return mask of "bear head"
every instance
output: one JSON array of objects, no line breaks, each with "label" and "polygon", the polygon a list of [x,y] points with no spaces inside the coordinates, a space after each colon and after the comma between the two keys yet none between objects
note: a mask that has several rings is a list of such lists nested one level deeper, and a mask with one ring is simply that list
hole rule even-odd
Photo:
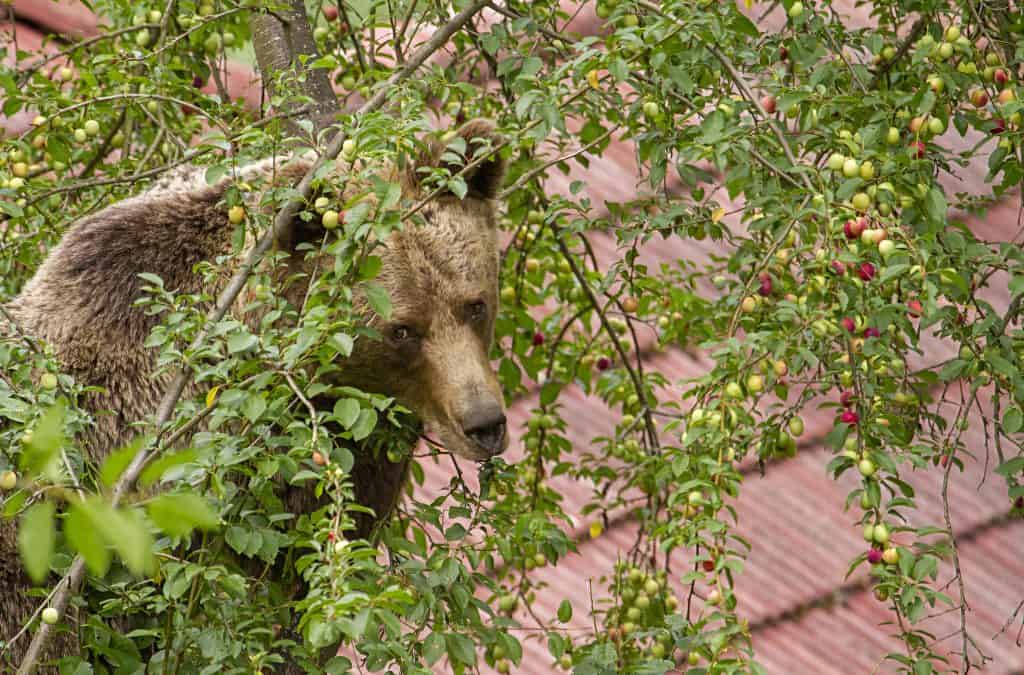
[{"label": "bear head", "polygon": [[360,336],[334,382],[389,396],[413,412],[422,421],[426,435],[454,454],[477,462],[504,452],[508,443],[503,395],[489,357],[498,305],[499,257],[496,197],[504,175],[505,162],[494,153],[481,152],[500,143],[491,121],[474,119],[446,137],[447,143],[434,142],[398,176],[404,199],[413,204],[436,192],[434,184],[423,182],[424,168],[446,165],[453,160],[453,139],[463,139],[465,160],[447,167],[453,174],[471,165],[462,175],[468,191],[461,197],[444,190],[429,200],[414,218],[375,247],[383,265],[374,281],[388,290],[393,311],[386,319],[371,310],[363,294],[356,293],[356,306],[366,324],[379,334],[380,340]]}]

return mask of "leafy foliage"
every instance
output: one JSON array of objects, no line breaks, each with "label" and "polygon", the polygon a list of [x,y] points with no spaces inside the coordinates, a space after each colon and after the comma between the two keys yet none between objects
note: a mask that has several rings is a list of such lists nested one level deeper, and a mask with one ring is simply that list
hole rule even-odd
[{"label": "leafy foliage", "polygon": [[[376,199],[336,203],[343,187],[317,176],[326,205],[305,204],[300,218],[324,220],[328,207],[342,216],[320,245],[336,262],[313,279],[301,307],[291,306],[270,280],[274,256],[249,279],[243,308],[256,322],[233,316],[205,325],[217,284],[295,190],[270,188],[238,224],[233,254],[201,265],[209,292],[183,295],[149,274],[139,309],[163,318],[146,342],[167,370],[187,362],[198,386],[169,426],[96,464],[74,440],[93,423],[78,405],[84,386],[61,372],[48,348],[11,327],[0,341],[0,470],[18,473],[2,512],[18,520],[24,569],[36,581],[65,572],[77,552],[91,573],[83,597],[82,654],[61,660],[66,672],[135,672],[254,672],[289,661],[313,667],[322,649],[345,644],[326,672],[368,671],[433,672],[444,659],[456,673],[490,664],[502,673],[522,659],[521,627],[539,628],[556,665],[581,673],[665,673],[680,662],[699,672],[761,672],[734,586],[749,546],[733,530],[744,459],[766,462],[795,454],[807,405],[834,409],[829,474],[860,474],[847,500],[869,547],[850,567],[869,566],[876,596],[892,609],[907,649],[889,657],[906,672],[925,673],[949,666],[919,622],[930,612],[962,603],[936,582],[939,560],[957,557],[951,522],[911,528],[916,495],[904,476],[914,469],[950,473],[970,457],[963,433],[980,419],[1016,512],[1024,505],[1020,310],[1024,279],[1019,238],[986,241],[959,221],[1021,186],[1023,22],[1007,3],[878,1],[867,5],[875,27],[855,28],[827,3],[584,2],[601,19],[601,34],[578,37],[564,31],[568,15],[553,2],[511,2],[449,43],[450,56],[389,89],[389,112],[340,118],[354,172],[373,184]],[[427,457],[413,451],[416,430],[391,400],[326,384],[357,340],[376,339],[353,318],[351,288],[367,282],[374,310],[386,315],[390,300],[373,282],[380,265],[372,245],[416,214],[372,167],[411,155],[439,112],[460,121],[480,114],[498,120],[510,166],[497,368],[509,400],[538,393],[516,463],[493,459],[474,481],[456,471],[446,492],[429,501],[411,500],[371,541],[344,539],[359,516],[350,472],[357,452],[396,464],[412,454],[411,481],[422,484]],[[281,152],[285,120],[231,100],[224,87],[227,59],[245,59],[251,38],[246,17],[267,8],[252,2],[97,0],[107,32],[54,58],[23,52],[0,70],[4,114],[38,113],[32,129],[4,141],[0,180],[0,299],[15,296],[72,220],[136,192],[172,166],[198,163],[213,183],[247,162]],[[444,23],[447,3],[365,1],[309,7],[320,55],[311,66],[328,72],[350,104],[387,80],[416,26]],[[559,592],[538,582],[537,568],[558,564],[587,530],[592,538],[621,513],[637,519],[642,535],[594,588],[592,607],[562,602],[552,617],[532,611],[539,595]],[[556,193],[547,177],[599,164],[614,139],[632,141],[644,181],[627,200],[598,202],[580,179]],[[565,399],[575,389],[600,398],[614,414],[614,430],[583,445],[572,440]],[[703,349],[715,360],[709,372],[680,384],[635,358],[637,354],[670,346]],[[724,256],[653,264],[651,253],[665,239],[711,240]],[[112,507],[109,490],[143,446],[160,448],[128,503]],[[592,483],[594,490],[580,530],[549,480],[560,475]],[[326,501],[300,513],[282,498],[282,486],[311,489]],[[949,178],[978,161],[988,167],[983,184],[961,186]],[[463,177],[440,168],[429,179],[457,194],[467,191]],[[614,237],[620,255],[611,260],[594,251],[595,232]],[[240,206],[255,187],[235,182],[224,208]],[[163,441],[198,420],[204,422],[184,446]],[[282,111],[295,92],[284,83],[269,103]],[[327,392],[338,400],[331,410],[305,406]],[[959,657],[978,665],[985,658],[975,644]],[[591,627],[581,633],[565,625],[583,615]],[[680,583],[694,592],[684,604],[672,591]],[[953,347],[939,363],[924,348]],[[472,85],[489,71],[501,87]],[[210,332],[200,347],[188,347],[201,328]],[[1006,286],[1010,305],[989,299]],[[323,142],[299,132],[297,146]],[[473,150],[452,146],[453,161]]]}]

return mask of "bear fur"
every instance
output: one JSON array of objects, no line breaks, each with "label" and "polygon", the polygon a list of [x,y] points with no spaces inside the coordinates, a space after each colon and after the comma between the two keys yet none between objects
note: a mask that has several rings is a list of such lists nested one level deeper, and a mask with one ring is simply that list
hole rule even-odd
[{"label": "bear fur", "polygon": [[[158,320],[133,304],[142,295],[140,273],[159,275],[166,288],[182,294],[204,291],[196,264],[230,254],[233,229],[223,199],[230,180],[207,186],[201,170],[193,169],[167,176],[144,193],[108,207],[73,224],[21,292],[5,309],[13,327],[0,315],[0,340],[17,332],[46,342],[53,350],[63,371],[98,390],[85,395],[80,405],[93,416],[94,424],[76,440],[94,462],[128,443],[138,432],[134,425],[152,415],[172,379],[174,371],[155,374],[155,353],[143,344]],[[492,155],[464,175],[469,192],[461,199],[445,192],[421,209],[423,223],[394,232],[375,253],[383,260],[376,282],[389,292],[394,310],[388,322],[371,312],[357,290],[355,303],[365,322],[384,336],[379,340],[359,337],[337,383],[394,397],[422,421],[427,431],[454,454],[480,461],[506,449],[503,396],[488,357],[498,303],[497,192],[504,174],[504,161]],[[14,520],[0,520],[0,639],[10,641],[41,601],[24,595],[31,584],[21,572]],[[405,485],[406,465],[358,454],[352,474],[357,501],[375,510],[377,521],[390,515]],[[302,241],[320,241],[324,234],[318,224],[296,222],[291,234],[278,242],[289,258],[275,275],[277,281],[313,272],[317,259],[293,248]],[[312,164],[301,157],[286,164],[268,160],[243,169],[240,179],[292,185]],[[415,165],[402,170],[389,165],[380,169],[381,177],[401,184],[404,199],[416,203],[432,190],[421,185]],[[455,132],[467,141],[467,156],[471,158],[480,143],[497,143],[492,122],[474,119]],[[28,632],[0,658],[0,664],[17,665],[32,635]],[[288,503],[297,516],[317,503],[312,494],[288,495]],[[290,283],[283,292],[294,307],[301,307],[306,284]],[[57,635],[51,654],[75,653],[71,635]],[[440,165],[443,148],[435,142],[418,164]],[[363,536],[374,522],[360,523]],[[194,385],[185,396],[202,394]]]}]

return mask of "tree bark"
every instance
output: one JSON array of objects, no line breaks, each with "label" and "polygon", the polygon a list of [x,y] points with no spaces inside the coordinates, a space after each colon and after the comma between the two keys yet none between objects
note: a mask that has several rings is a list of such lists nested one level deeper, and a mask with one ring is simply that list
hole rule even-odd
[{"label": "tree bark", "polygon": [[[288,0],[286,8],[274,13],[253,13],[249,22],[252,33],[253,44],[264,87],[270,96],[287,93],[288,87],[295,86],[299,94],[310,99],[312,107],[308,114],[297,117],[289,117],[287,123],[290,134],[299,135],[307,131],[300,123],[304,121],[312,122],[314,133],[319,133],[331,123],[338,109],[338,103],[326,70],[310,68],[307,64],[319,57],[303,0]],[[304,104],[290,97],[285,109],[276,111],[286,113]],[[279,91],[280,84],[286,84],[285,91]]]}]

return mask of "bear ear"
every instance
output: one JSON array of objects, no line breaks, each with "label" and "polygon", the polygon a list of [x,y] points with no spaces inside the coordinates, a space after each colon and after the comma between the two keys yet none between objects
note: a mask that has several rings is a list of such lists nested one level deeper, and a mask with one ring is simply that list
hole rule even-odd
[{"label": "bear ear", "polygon": [[453,175],[463,170],[465,166],[481,160],[463,175],[467,188],[467,196],[479,199],[492,199],[496,197],[500,189],[505,174],[506,162],[498,153],[491,151],[503,142],[503,137],[496,132],[495,123],[490,119],[477,118],[467,122],[457,129],[454,134],[446,133],[443,140],[433,140],[430,144],[427,156],[423,162],[417,163],[420,167],[424,166],[445,168]]}]

